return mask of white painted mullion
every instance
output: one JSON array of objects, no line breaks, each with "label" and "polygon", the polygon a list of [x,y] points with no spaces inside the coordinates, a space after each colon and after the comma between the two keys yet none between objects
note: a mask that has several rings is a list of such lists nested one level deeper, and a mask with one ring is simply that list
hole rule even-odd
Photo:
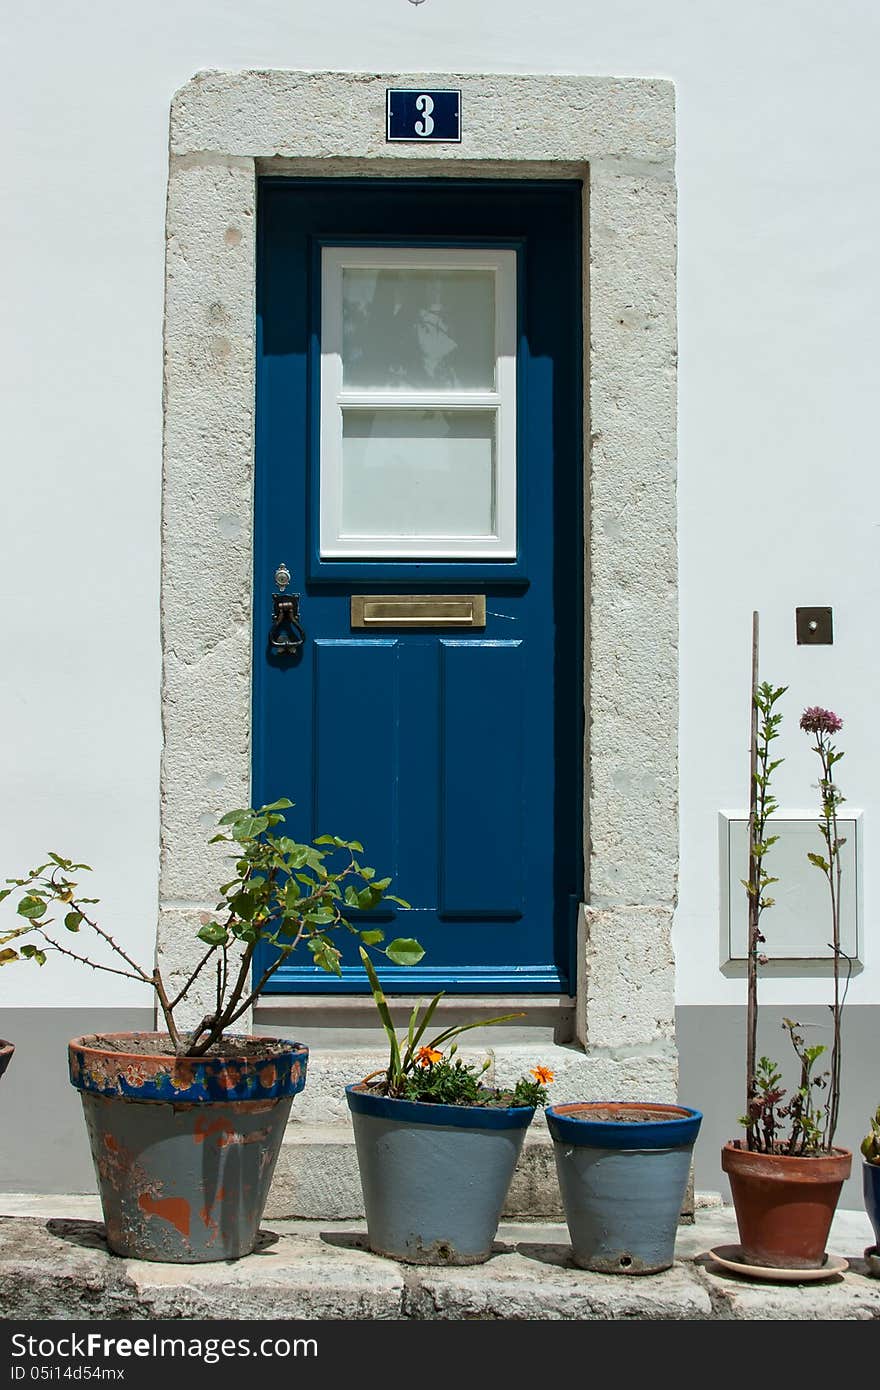
[{"label": "white painted mullion", "polygon": [[386,392],[366,390],[353,391],[339,390],[336,399],[341,408],[455,410],[496,409],[503,402],[499,392]]}]

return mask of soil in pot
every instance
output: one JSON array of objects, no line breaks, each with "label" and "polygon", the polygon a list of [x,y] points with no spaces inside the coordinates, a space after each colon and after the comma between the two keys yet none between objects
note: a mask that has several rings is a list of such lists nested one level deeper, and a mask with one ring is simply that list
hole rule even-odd
[{"label": "soil in pot", "polygon": [[308,1049],[283,1039],[229,1037],[204,1058],[175,1057],[166,1034],[122,1034],[74,1038],[69,1047],[70,1081],[80,1092],[103,1208],[109,1248],[116,1254],[145,1260],[196,1263],[238,1258],[253,1251],[293,1097],[304,1086]]},{"label": "soil in pot", "polygon": [[735,1140],[722,1148],[722,1168],[728,1175],[737,1219],[743,1260],[750,1264],[788,1269],[817,1269],[824,1263],[828,1234],[844,1180],[850,1175],[852,1156],[848,1150],[838,1149],[812,1157],[793,1156],[752,1152]]}]

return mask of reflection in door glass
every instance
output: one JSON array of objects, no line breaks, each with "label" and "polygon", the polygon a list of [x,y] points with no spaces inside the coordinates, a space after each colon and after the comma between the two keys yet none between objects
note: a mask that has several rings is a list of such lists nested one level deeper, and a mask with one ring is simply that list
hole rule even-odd
[{"label": "reflection in door glass", "polygon": [[343,271],[343,385],[345,389],[414,390],[483,390],[495,387],[495,332],[494,271],[483,269],[386,269],[346,267]]},{"label": "reflection in door glass", "polygon": [[343,410],[342,537],[393,537],[490,536],[494,534],[495,410],[486,410],[347,409]]}]

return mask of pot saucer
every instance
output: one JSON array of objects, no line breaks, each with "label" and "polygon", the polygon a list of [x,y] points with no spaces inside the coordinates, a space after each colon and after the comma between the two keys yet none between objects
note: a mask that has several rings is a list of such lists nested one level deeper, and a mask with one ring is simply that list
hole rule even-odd
[{"label": "pot saucer", "polygon": [[755,1265],[743,1260],[741,1245],[725,1245],[711,1249],[708,1253],[712,1260],[729,1270],[745,1277],[772,1282],[797,1283],[822,1281],[844,1273],[848,1267],[848,1261],[841,1257],[826,1254],[823,1265],[817,1268],[793,1269]]},{"label": "pot saucer", "polygon": [[867,1272],[871,1277],[880,1278],[880,1247],[874,1245],[866,1248],[864,1252],[864,1257],[867,1267]]}]

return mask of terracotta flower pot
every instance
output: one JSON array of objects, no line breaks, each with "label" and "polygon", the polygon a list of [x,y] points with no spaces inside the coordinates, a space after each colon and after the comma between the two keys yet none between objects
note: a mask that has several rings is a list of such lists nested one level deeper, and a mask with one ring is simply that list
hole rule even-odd
[{"label": "terracotta flower pot", "polygon": [[728,1174],[737,1219],[743,1258],[751,1264],[788,1269],[818,1269],[824,1260],[828,1235],[842,1186],[851,1171],[852,1152],[841,1148],[813,1157],[797,1157],[751,1152],[735,1140],[722,1148],[722,1169]]},{"label": "terracotta flower pot", "polygon": [[10,1062],[14,1051],[14,1044],[0,1039],[0,1077],[2,1077]]},{"label": "terracotta flower pot", "polygon": [[72,1040],[69,1046],[70,1083],[80,1092],[102,1204],[110,1251],[124,1257],[179,1263],[197,1263],[241,1258],[254,1248],[292,1100],[305,1084],[308,1048],[282,1039],[226,1035],[224,1051],[193,1059],[169,1054],[167,1034],[97,1034]]}]

